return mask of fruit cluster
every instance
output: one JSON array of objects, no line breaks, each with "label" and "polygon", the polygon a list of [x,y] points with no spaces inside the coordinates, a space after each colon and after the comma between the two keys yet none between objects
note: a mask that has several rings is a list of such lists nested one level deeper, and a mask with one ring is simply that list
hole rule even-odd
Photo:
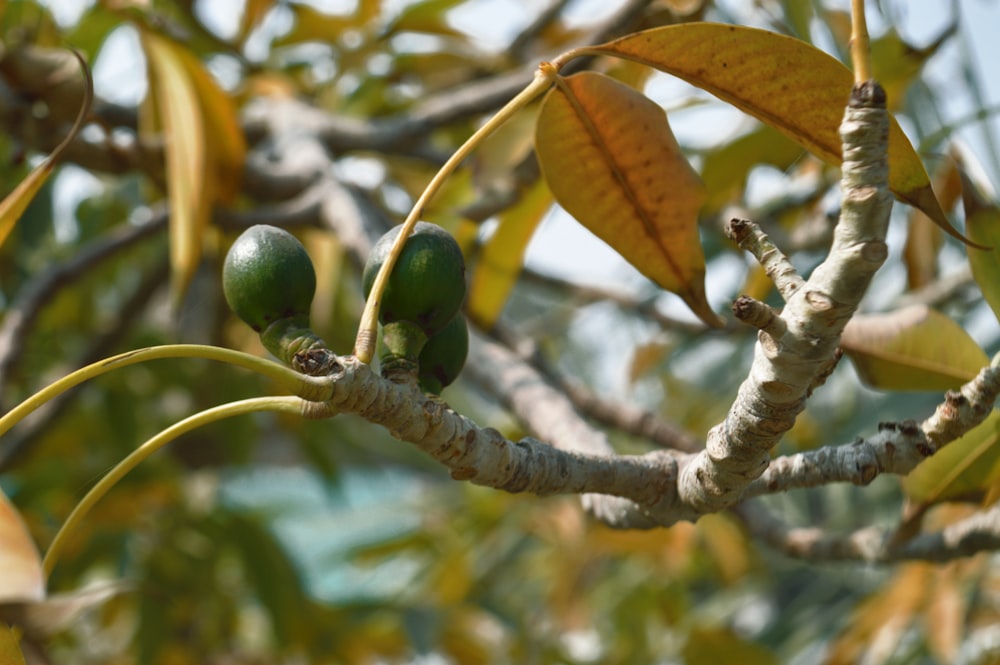
[{"label": "fruit cluster", "polygon": [[[464,364],[468,349],[468,329],[460,309],[465,296],[464,257],[453,237],[436,225],[420,222],[406,241],[383,293],[379,319],[383,325],[381,361],[384,375],[399,372],[416,373],[419,384],[426,392],[437,393],[454,381]],[[309,311],[316,287],[316,274],[306,250],[292,234],[275,226],[255,225],[240,235],[229,250],[223,268],[223,291],[231,310],[258,333],[266,349],[290,366],[298,353],[326,346],[310,328]],[[384,235],[374,247],[364,270],[363,283],[367,298],[375,279],[402,227],[396,227]]]},{"label": "fruit cluster", "polygon": [[[447,231],[431,223],[418,222],[403,247],[383,292],[379,315],[383,328],[381,359],[384,372],[411,372],[416,369],[421,387],[428,392],[437,393],[456,379],[464,364],[468,349],[468,331],[464,317],[460,312],[465,295],[465,263],[460,247]],[[363,272],[363,287],[367,297],[401,230],[398,225],[381,237],[372,250]]]}]

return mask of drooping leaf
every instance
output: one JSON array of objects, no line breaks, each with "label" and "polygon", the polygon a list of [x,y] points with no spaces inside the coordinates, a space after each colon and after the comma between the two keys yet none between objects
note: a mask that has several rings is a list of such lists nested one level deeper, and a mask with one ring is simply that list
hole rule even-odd
[{"label": "drooping leaf", "polygon": [[974,278],[997,318],[1000,320],[1000,205],[984,197],[977,186],[963,173],[963,190],[962,195],[966,218],[966,230],[971,240],[992,249],[985,250],[974,248],[968,248],[969,260]]},{"label": "drooping leaf", "polygon": [[585,71],[561,80],[545,97],[536,126],[536,149],[544,175],[557,201],[580,222],[622,255],[627,261],[660,286],[679,295],[700,318],[709,325],[721,325],[721,321],[708,305],[704,288],[705,263],[696,221],[706,195],[703,184],[684,156],[671,131],[664,110],[637,91],[606,76]]},{"label": "drooping leaf", "polygon": [[494,233],[486,243],[482,251],[471,280],[467,307],[469,316],[486,330],[496,323],[520,272],[526,248],[535,230],[552,204],[552,195],[544,181],[539,180],[521,199],[517,204],[507,210],[500,216],[499,225]]},{"label": "drooping leaf", "polygon": [[973,378],[990,360],[982,349],[959,325],[943,314],[924,305],[914,305],[891,313],[855,316],[848,324],[841,339],[841,345],[853,362],[862,380],[871,387],[886,390],[915,391],[941,391],[956,388]]},{"label": "drooping leaf", "polygon": [[19,513],[2,491],[0,491],[0,602],[41,600],[45,594],[45,578],[39,553]]},{"label": "drooping leaf", "polygon": [[[911,209],[906,242],[904,248],[903,257],[907,272],[908,289],[919,289],[937,279],[938,267],[938,256],[944,240],[940,230],[926,214],[917,209]],[[934,175],[934,189],[945,209],[951,209],[961,197],[963,188],[958,159],[949,159],[941,162]]]},{"label": "drooping leaf", "polygon": [[230,201],[239,190],[246,148],[232,101],[218,86],[195,55],[183,46],[150,30],[143,30],[141,35],[150,70],[150,95],[155,104],[155,116],[164,133],[168,198],[171,210],[170,233],[170,252],[173,277],[171,286],[173,303],[179,303],[200,261],[203,235],[214,203]]},{"label": "drooping leaf", "polygon": [[903,480],[903,487],[909,497],[918,503],[929,504],[959,497],[970,497],[987,488],[1000,472],[1000,410],[994,410],[984,422],[957,440],[950,443],[919,465]]},{"label": "drooping leaf", "polygon": [[928,591],[934,570],[933,566],[925,562],[905,563],[898,568],[893,578],[864,600],[853,611],[849,621],[845,621],[845,628],[831,641],[826,650],[825,665],[847,665],[862,662],[886,662],[883,660],[869,658],[876,643],[882,653],[892,654],[897,644],[907,633],[907,629],[919,616],[926,604]]},{"label": "drooping leaf", "polygon": [[[714,23],[687,23],[639,32],[599,46],[580,49],[577,53],[599,53],[632,59],[676,76],[707,91],[782,132],[822,159],[836,165],[842,162],[839,127],[853,83],[853,75],[842,63],[819,49],[799,40],[756,28]],[[898,198],[920,209],[952,236],[965,240],[951,225],[930,185],[929,177],[919,157],[896,121],[892,120],[889,139],[890,187]]]},{"label": "drooping leaf", "polygon": [[90,110],[93,98],[93,85],[88,66],[81,56],[76,51],[70,51],[82,69],[85,82],[82,100],[70,132],[57,147],[24,178],[0,203],[0,246],[4,243],[18,221],[53,171],[60,157],[82,128]]},{"label": "drooping leaf", "polygon": [[201,235],[208,221],[209,199],[207,192],[205,144],[206,132],[195,86],[182,60],[181,47],[166,38],[146,30],[142,33],[144,49],[150,68],[150,84],[157,106],[157,116],[162,123],[165,139],[165,152],[168,200],[170,204],[170,255],[172,272],[171,299],[175,306],[179,303],[197,267],[201,254]]}]

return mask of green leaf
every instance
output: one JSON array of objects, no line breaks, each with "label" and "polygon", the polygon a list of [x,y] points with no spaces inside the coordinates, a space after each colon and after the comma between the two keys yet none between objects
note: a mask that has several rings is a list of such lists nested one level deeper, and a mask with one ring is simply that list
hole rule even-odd
[{"label": "green leaf", "polygon": [[627,261],[660,286],[679,295],[706,324],[716,326],[723,324],[707,303],[704,287],[705,263],[697,226],[698,213],[706,198],[704,186],[684,156],[671,131],[664,110],[637,91],[602,74],[586,72],[560,79],[544,99],[536,127],[536,148],[542,172],[558,203],[582,224],[622,255]]},{"label": "green leaf", "polygon": [[886,390],[911,391],[942,391],[956,388],[971,379],[985,366],[989,364],[989,358],[974,340],[957,324],[946,316],[923,305],[915,305],[891,313],[855,316],[845,328],[840,344],[853,362],[862,380],[871,387]]},{"label": "green leaf", "polygon": [[912,500],[925,504],[938,502],[961,497],[975,496],[997,478],[1000,468],[1000,410],[994,410],[984,422],[957,440],[947,445],[919,465],[903,481],[904,490]]}]

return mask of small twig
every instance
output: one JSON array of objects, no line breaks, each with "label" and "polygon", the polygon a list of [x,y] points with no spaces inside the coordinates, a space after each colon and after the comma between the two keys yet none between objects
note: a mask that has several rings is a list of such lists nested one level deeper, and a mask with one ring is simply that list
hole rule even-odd
[{"label": "small twig", "polygon": [[756,223],[749,220],[733,218],[725,227],[726,235],[738,244],[740,248],[750,252],[762,266],[786,302],[806,283],[788,259],[774,244]]},{"label": "small twig", "polygon": [[791,557],[815,563],[826,561],[859,561],[871,563],[888,563],[910,560],[945,562],[974,555],[978,552],[1000,550],[1000,504],[978,512],[937,532],[919,535],[901,544],[893,544],[891,530],[874,526],[864,527],[850,533],[834,533],[829,530],[811,527],[790,527],[777,518],[759,502],[750,502],[734,507],[732,511],[743,523],[752,536]]}]

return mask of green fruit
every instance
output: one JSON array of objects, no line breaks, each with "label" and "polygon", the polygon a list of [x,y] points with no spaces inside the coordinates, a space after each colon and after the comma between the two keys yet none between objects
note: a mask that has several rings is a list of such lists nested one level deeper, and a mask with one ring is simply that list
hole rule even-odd
[{"label": "green fruit", "polygon": [[439,394],[444,387],[449,385],[457,378],[465,363],[468,351],[469,337],[464,315],[458,314],[444,329],[429,338],[421,350],[418,361],[419,367],[418,382],[426,392]]},{"label": "green fruit", "polygon": [[225,297],[233,312],[259,334],[264,347],[287,364],[293,364],[296,354],[315,349],[326,349],[326,344],[309,329],[309,311],[316,287],[316,276],[311,260],[302,244],[288,231],[269,225],[255,225],[243,232],[232,245],[225,259],[222,278]]},{"label": "green fruit", "polygon": [[[439,226],[419,221],[407,240],[390,276],[380,305],[380,321],[384,324],[400,321],[408,321],[416,324],[428,335],[432,335],[447,325],[460,309],[465,295],[465,266],[461,249],[451,235]],[[402,227],[397,226],[382,236],[371,252],[363,274],[363,285],[367,297],[377,275]]]},{"label": "green fruit", "polygon": [[308,316],[316,285],[316,276],[311,260],[302,244],[288,231],[269,225],[255,225],[243,232],[232,245],[226,257],[223,269],[223,287],[226,300],[234,313],[256,331],[261,332],[274,321],[295,317]]}]

